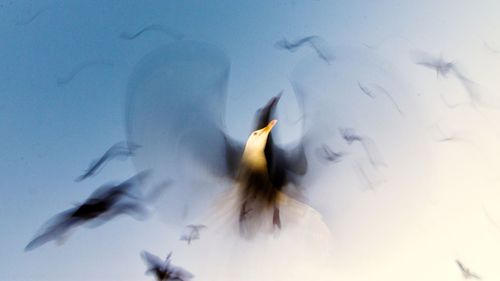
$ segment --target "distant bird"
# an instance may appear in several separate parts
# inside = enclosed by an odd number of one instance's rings
[[[186,281],[191,280],[194,276],[194,275],[182,268],[178,267],[172,265],[170,260],[172,253],[169,253],[164,261],[163,261],[158,257],[146,251],[141,252],[141,256],[147,265],[149,267],[145,274],[154,274],[157,281],[171,281],[169,280]]]
[[[400,115],[404,115],[403,112],[397,103],[392,96],[388,93],[386,89],[374,83],[373,88],[374,88],[379,92],[386,96],[392,104],[397,111],[398,111]],[[362,91],[364,93],[368,96],[373,99],[376,97],[375,92],[366,86],[362,84],[358,81],[358,86]]]
[[[180,239],[180,240],[187,241],[188,244],[190,244],[192,240],[196,240],[200,238],[200,230],[206,228],[206,226],[204,225],[188,225],[186,226],[189,230],[190,231],[186,234],[183,234]]]
[[[320,147],[322,148],[317,148],[316,151],[317,156],[321,159],[323,159],[329,162],[336,162],[334,163],[341,161],[343,156],[344,156],[344,153],[339,152],[335,152],[330,149],[328,145],[324,144]]]
[[[460,269],[465,280],[466,279],[470,279],[475,278],[473,279],[481,280],[481,276],[480,278],[476,273],[470,271],[470,269],[465,267],[459,260],[455,260],[455,261]]]
[[[282,39],[276,42],[275,45],[276,48],[283,49],[287,50],[291,52],[295,52],[304,45],[307,44],[314,49],[318,56],[324,61],[329,64],[336,58],[331,52],[327,46],[324,40],[317,36],[309,36],[297,40],[293,42],[291,42],[286,39]]]
[[[146,32],[154,31],[161,32],[166,34],[174,39],[179,40],[183,38],[183,35],[179,33],[174,31],[171,29],[159,24],[152,24],[146,26],[135,33],[123,32],[120,34],[120,38],[124,39],[125,40],[132,40],[138,37],[142,34]]]
[[[81,63],[75,66],[67,75],[60,77],[56,80],[58,86],[64,85],[70,83],[79,73],[85,69],[92,67],[101,66],[107,66],[111,67],[115,65],[113,62],[109,60],[104,60],[101,59],[97,60],[93,60]]]
[[[113,218],[121,214],[137,215],[144,216],[145,210],[141,203],[140,198],[135,195],[132,191],[133,188],[142,184],[148,175],[149,171],[144,171],[117,185],[106,185],[99,188],[83,203],[76,206],[76,207],[63,212],[57,215],[47,222],[42,228],[40,232],[25,248],[26,251],[31,250],[43,244],[52,240],[56,240],[62,242],[71,229],[88,222],[94,221],[100,224]]]
[[[85,179],[98,173],[101,168],[109,161],[115,158],[124,157],[128,157],[133,155],[136,149],[140,148],[140,146],[136,144],[129,142],[118,142],[109,148],[99,159],[92,161],[85,173],[76,178],[75,181],[81,181]]]
[[[374,167],[387,166],[381,159],[380,154],[378,150],[374,141],[370,138],[358,135],[354,129],[350,128],[338,128],[341,134],[343,139],[350,145],[356,141],[360,143],[363,147],[368,157],[370,162]]]
[[[483,43],[485,47],[486,48],[491,52],[495,54],[500,54],[500,49],[498,48],[493,47],[489,44],[487,42],[483,42]]]
[[[444,57],[437,57],[423,52],[414,53],[414,62],[417,64],[436,71],[436,75],[439,79],[439,76],[446,77],[450,74],[454,76],[462,85],[465,89],[469,96],[472,106],[480,102],[480,96],[474,88],[475,84],[473,81],[466,77],[453,61],[447,61],[442,58]]]
[[[373,99],[375,98],[375,94],[367,87],[362,84],[358,81],[357,84],[358,82],[358,87],[360,88],[362,92],[368,96]]]
[[[51,8],[50,6],[45,6],[47,7],[43,7],[38,10],[32,15],[28,18],[22,21],[17,22],[16,25],[20,26],[25,25],[27,25],[34,21],[37,18],[42,14]]]

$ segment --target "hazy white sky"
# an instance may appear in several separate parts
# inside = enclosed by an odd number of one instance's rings
[[[485,280],[498,280],[500,276],[500,191],[498,171],[500,108],[498,74],[500,70],[500,4],[496,1],[298,1],[150,1],[0,1],[0,62],[0,223],[0,280],[150,280],[138,253],[145,249],[162,256],[172,249],[174,262],[194,272],[197,280],[212,280],[203,278],[204,272],[223,280],[231,276],[243,280],[265,280],[254,272],[268,273],[274,268],[275,280],[292,280],[283,269],[293,267],[297,277],[315,273],[325,280],[461,280],[462,276],[454,260],[459,259]],[[48,244],[28,253],[23,252],[24,247],[47,219],[81,201],[104,182],[124,180],[136,172],[131,163],[117,161],[109,164],[100,175],[80,184],[73,181],[89,163],[114,143],[125,138],[125,94],[129,77],[141,57],[174,40],[162,32],[148,32],[129,42],[120,38],[121,32],[134,32],[149,24],[162,24],[185,35],[186,39],[211,42],[225,52],[231,62],[226,117],[228,133],[238,139],[244,139],[248,133],[255,110],[282,89],[284,94],[279,106],[279,142],[286,143],[297,137],[299,131],[292,121],[300,117],[289,80],[298,81],[312,98],[306,108],[332,135],[324,140],[336,151],[349,152],[342,162],[325,166],[314,158],[306,196],[309,203],[322,217],[313,216],[297,225],[320,229],[325,222],[332,237],[311,237],[295,228],[278,240],[260,240],[251,245],[236,241],[225,242],[216,234],[211,246],[201,240],[188,247],[178,239],[183,223],[171,221],[166,206],[159,204],[153,217],[144,223],[123,216],[96,229],[77,229],[63,246]],[[463,86],[454,76],[439,77],[431,70],[415,64],[411,54],[416,51],[424,51],[454,62],[474,84],[484,103],[475,108],[465,105],[449,109],[441,97],[455,104],[469,101]],[[274,48],[274,43],[284,37],[294,39],[313,34],[321,36],[331,47],[337,59],[327,66],[308,47],[291,54]],[[387,166],[376,171],[370,168],[360,144],[347,145],[339,136],[337,127],[351,127],[374,140]],[[380,92],[373,100],[361,92],[357,83],[383,86],[402,110],[400,115],[389,98]],[[90,61],[111,62],[84,68],[69,84],[57,85],[57,79],[66,76],[77,66]],[[306,254],[300,250],[327,240],[332,244],[327,257],[312,251]],[[372,191],[359,173],[359,166],[377,184]],[[454,141],[437,141],[448,136],[457,137]],[[231,272],[220,271],[236,265]]]

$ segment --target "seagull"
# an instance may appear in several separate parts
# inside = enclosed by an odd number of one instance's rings
[[[169,253],[164,261],[163,261],[158,257],[146,251],[141,252],[141,256],[145,262],[148,266],[148,271],[147,269],[146,274],[154,274],[157,281],[167,281],[171,280],[184,281],[188,281],[195,276],[194,275],[182,268],[171,265],[170,259],[172,254],[173,253]]]
[[[323,159],[329,162],[333,162],[335,163],[340,162],[345,154],[341,152],[336,152],[331,150],[329,146],[325,144],[322,144],[321,148],[317,148],[316,151],[317,156],[321,159]]]
[[[339,128],[339,132],[341,133],[343,139],[350,145],[356,141],[360,143],[363,147],[369,159],[369,160],[373,167],[377,168],[381,166],[386,167],[387,165],[382,161],[376,145],[374,141],[368,137],[362,136],[357,133],[354,129],[350,128]]]
[[[81,181],[98,173],[99,171],[106,163],[114,158],[124,157],[128,157],[133,155],[136,149],[140,147],[139,145],[132,143],[122,142],[118,142],[109,148],[99,159],[92,161],[87,170],[81,175],[74,180],[78,182]]]
[[[417,64],[427,68],[435,70],[437,78],[440,76],[447,78],[446,77],[450,74],[459,80],[459,81],[467,92],[469,96],[472,106],[480,101],[480,97],[474,88],[475,82],[466,77],[458,67],[454,61],[448,61],[444,60],[442,56],[438,57],[426,53],[420,52],[414,54],[414,62]]]
[[[144,171],[117,185],[105,185],[96,190],[85,202],[59,214],[54,217],[42,228],[41,233],[37,236],[25,247],[25,252],[40,246],[52,240],[62,243],[71,229],[88,222],[97,221],[98,224],[106,221],[121,214],[144,215],[145,211],[138,197],[130,193],[132,188],[142,183],[148,175],[148,171]]]
[[[236,194],[237,202],[231,207],[231,222],[238,226],[234,228],[244,238],[250,239],[261,230],[260,225],[267,225],[275,231],[281,231],[283,224],[280,203],[283,196],[295,197],[289,193],[302,186],[300,181],[308,170],[308,163],[305,151],[306,140],[305,135],[301,135],[296,142],[284,146],[275,144],[274,134],[277,129],[278,120],[275,114],[281,95],[272,96],[255,114],[253,125],[244,141],[229,135],[225,127],[224,109],[226,85],[229,73],[229,60],[224,53],[214,46],[205,43],[190,41],[178,41],[155,51],[145,57],[132,74],[128,91],[126,119],[128,141],[142,144],[141,149],[133,160],[138,169],[154,168],[157,175],[169,177],[173,175],[179,177],[190,174],[194,166],[202,168],[204,173],[196,173],[196,177],[207,177],[207,180],[224,180]],[[190,200],[206,200],[198,193],[194,192],[189,195]],[[192,183],[194,188],[203,180],[198,178]],[[169,204],[175,207],[176,201]],[[180,209],[183,204],[177,204]]]
[[[455,261],[459,267],[462,273],[464,278],[466,279],[470,279],[475,278],[473,279],[481,280],[481,278],[475,273],[470,271],[470,269],[465,267],[459,260],[455,260]]]
[[[183,234],[180,239],[181,240],[187,241],[188,244],[190,244],[192,240],[196,240],[199,239],[200,235],[200,230],[206,228],[206,226],[204,225],[189,225],[185,226],[189,229],[189,233],[187,234]]]
[[[274,46],[277,48],[287,50],[291,52],[295,52],[305,44],[309,44],[315,51],[320,59],[324,61],[329,65],[335,58],[335,57],[328,48],[323,40],[320,36],[312,35],[314,36],[309,36],[299,39],[295,41],[291,42],[284,38],[276,42]]]

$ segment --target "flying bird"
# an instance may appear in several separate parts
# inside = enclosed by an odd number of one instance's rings
[[[47,7],[43,7],[38,10],[32,15],[28,18],[22,21],[17,22],[16,25],[20,26],[25,25],[27,25],[34,21],[42,14],[49,10],[50,6],[45,6]]]
[[[344,153],[340,152],[336,152],[332,151],[328,145],[324,144],[321,147],[316,149],[316,153],[319,158],[322,159],[323,159],[329,162],[334,162],[336,163],[341,161],[343,156],[344,156]]]
[[[387,166],[381,159],[380,154],[374,141],[367,137],[357,134],[355,130],[351,128],[338,128],[341,134],[343,139],[350,145],[356,141],[360,143],[365,151],[368,157],[370,162],[374,167]]]
[[[116,158],[127,157],[134,155],[135,150],[139,148],[140,146],[136,144],[129,142],[118,142],[112,146],[98,159],[91,162],[85,173],[76,178],[75,181],[81,181],[98,173],[101,168],[109,161]]]
[[[452,61],[448,61],[444,60],[442,56],[440,57],[435,56],[425,53],[421,52],[417,52],[413,54],[415,63],[422,66],[436,71],[437,79],[440,76],[447,78],[449,74],[450,75],[456,78],[462,85],[468,94],[471,104],[474,105],[480,102],[480,97],[475,88],[476,83],[466,77],[456,64],[456,63]]]
[[[131,40],[135,39],[144,33],[153,31],[160,32],[167,34],[167,35],[172,37],[173,39],[180,40],[183,38],[183,35],[179,33],[174,31],[171,29],[159,24],[152,24],[144,27],[135,33],[123,32],[120,34],[120,38],[124,39],[125,40]]]
[[[56,81],[58,86],[64,85],[69,83],[82,71],[88,68],[92,67],[103,66],[107,66],[111,67],[115,65],[113,62],[109,60],[92,60],[90,61],[84,62],[77,65],[66,75],[58,78],[57,79]]]
[[[476,273],[470,271],[470,269],[465,267],[459,260],[455,260],[455,261],[460,269],[465,280],[466,279],[474,279],[481,280],[481,276],[480,278]]]
[[[404,115],[400,107],[393,97],[388,92],[386,89],[374,83],[373,88],[374,88],[380,93],[381,93],[387,97],[394,107],[399,113],[400,115]],[[376,96],[373,90],[362,84],[358,81],[358,86],[361,90],[364,93],[371,98],[374,99]]]
[[[164,261],[158,257],[144,250],[141,254],[142,258],[148,267],[146,274],[153,274],[156,278],[157,281],[167,281],[171,280],[184,281],[189,281],[195,276],[189,272],[181,267],[173,266],[171,263],[171,257],[172,253],[169,253]]]
[[[187,225],[186,228],[188,228],[189,232],[187,234],[183,234],[180,239],[180,240],[187,241],[188,244],[190,244],[192,240],[198,240],[200,237],[200,230],[206,228],[206,226],[204,225]]]
[[[245,142],[235,139],[226,132],[224,125],[225,94],[229,71],[229,60],[223,52],[209,44],[190,41],[179,41],[149,54],[139,64],[132,75],[128,89],[127,114],[127,133],[129,141],[143,145],[133,161],[139,169],[151,168],[155,170],[155,175],[178,176],[191,173],[194,165],[208,172],[202,175],[227,181],[237,193],[237,206],[232,210],[237,228],[242,237],[251,238],[260,228],[256,225],[265,224],[278,231],[282,226],[280,207],[280,198],[301,185],[300,181],[307,171],[307,158],[305,152],[306,138],[300,137],[296,143],[279,147],[275,142],[273,132],[277,123],[275,115],[275,111],[281,95],[271,97],[267,103],[255,113],[254,125]],[[190,193],[190,200],[204,200],[195,193]],[[180,210],[184,205],[173,201],[168,205],[173,206],[177,203]]]
[[[291,42],[284,38],[280,40],[275,43],[275,47],[279,49],[284,49],[293,52],[297,51],[298,49],[307,44],[317,53],[318,57],[324,61],[329,64],[336,58],[329,49],[326,43],[321,37],[317,36],[308,36],[303,38],[302,38],[295,41]]]
[[[89,222],[94,222],[98,225],[107,221],[121,214],[129,214],[135,216],[144,216],[145,210],[139,197],[135,195],[132,189],[137,186],[141,185],[145,180],[149,173],[148,171],[144,171],[117,185],[104,185],[93,192],[85,202],[74,207],[55,216],[46,223],[41,229],[39,233],[24,249],[28,251],[40,246],[52,240],[62,243],[67,236],[70,230],[76,227]]]

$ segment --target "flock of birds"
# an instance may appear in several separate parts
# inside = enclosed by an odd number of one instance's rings
[[[293,152],[287,152],[275,145],[271,132],[277,121],[273,117],[276,106],[280,98],[278,94],[257,112],[255,128],[245,144],[225,143],[228,161],[232,161],[230,166],[233,170],[226,173],[241,186],[239,217],[240,233],[243,237],[251,236],[248,221],[262,218],[258,214],[260,209],[273,208],[272,223],[276,229],[281,229],[280,211],[276,204],[280,193],[288,183],[293,182],[308,170],[302,142]],[[123,214],[139,219],[145,219],[149,211],[147,206],[162,194],[172,182],[165,182],[144,194],[143,190],[152,171],[143,171],[118,184],[106,184],[94,191],[84,202],[56,215],[43,225],[36,236],[24,248],[28,252],[52,240],[62,244],[67,239],[71,230],[83,225],[97,226]],[[471,105],[475,106],[481,102],[472,80],[465,76],[453,61],[447,61],[440,57],[421,52],[413,54],[414,63],[421,66],[435,71],[437,77],[452,77],[458,80],[469,95]],[[141,255],[148,268],[146,273],[155,275],[157,280],[176,280],[185,281],[195,277],[190,272],[171,263],[171,252],[164,260],[144,250]],[[79,182],[96,175],[112,159],[126,159],[133,156],[137,149],[141,149],[141,145],[129,142],[119,142],[112,146],[99,158],[91,163],[84,173],[74,180]],[[294,52],[306,46],[312,48],[320,59],[329,64],[334,63],[335,57],[323,39],[318,36],[309,36],[293,41],[283,39],[276,42],[275,48]],[[352,128],[339,128],[340,134],[348,145],[360,143],[371,165],[375,168],[387,166],[382,159],[374,141],[367,136],[360,135]],[[133,40],[148,32],[160,32],[166,34],[176,40],[181,40],[184,36],[160,24],[151,24],[133,33],[123,32],[119,37],[124,40]],[[103,60],[96,60],[79,64],[66,75],[57,80],[58,85],[68,84],[84,69],[100,65],[112,66],[114,62]],[[358,86],[362,93],[374,100],[379,93],[388,98],[402,116],[403,112],[391,95],[382,87],[378,85],[368,86],[358,81]],[[315,155],[323,161],[335,163],[341,161],[346,156],[347,152],[333,151],[326,143],[315,149]],[[186,226],[186,231],[179,238],[189,244],[200,238],[200,232],[208,226],[191,224]],[[465,279],[482,279],[479,275],[473,272],[458,260],[454,260]],[[46,6],[24,21],[20,21],[18,25],[27,25],[48,10]],[[364,175],[363,168],[358,165],[359,172]],[[448,106],[454,107],[445,101]]]

